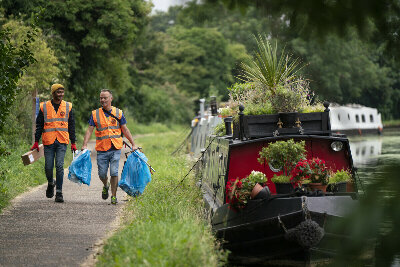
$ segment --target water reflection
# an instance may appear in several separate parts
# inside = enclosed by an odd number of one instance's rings
[[[356,140],[350,141],[350,147],[352,152],[353,162],[356,167],[359,167],[363,165],[376,164],[378,160],[378,156],[382,153],[382,148],[383,138],[379,137],[373,137],[372,139],[362,140]]]
[[[399,163],[400,159],[400,129],[398,130],[390,131],[386,131],[383,136],[378,135],[374,135],[362,137],[349,136],[350,144],[354,165],[358,168],[380,168],[386,165],[397,163]]]

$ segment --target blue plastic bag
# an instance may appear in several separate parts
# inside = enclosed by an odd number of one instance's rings
[[[142,194],[146,186],[151,180],[151,176],[149,168],[146,164],[147,160],[146,156],[140,151],[136,150],[129,155],[123,169],[120,181],[119,180],[118,186],[129,195],[134,197]]]
[[[91,177],[92,164],[91,162],[90,151],[86,149],[78,152],[75,156],[69,167],[68,179],[76,183],[81,184],[83,183],[89,186],[90,185]]]

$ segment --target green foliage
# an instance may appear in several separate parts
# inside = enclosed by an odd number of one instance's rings
[[[129,110],[131,115],[139,122],[145,123],[154,122],[182,123],[190,121],[194,115],[191,106],[193,102],[193,99],[187,96],[184,92],[180,92],[174,85],[167,83],[163,85],[143,85],[137,90],[133,90],[131,87],[123,96],[119,101],[124,106],[130,107]]]
[[[115,95],[121,94],[132,85],[128,68],[132,55],[132,45],[148,20],[147,16],[150,12],[150,3],[143,0],[134,0],[124,1],[120,0],[110,1],[97,0],[91,1],[72,0],[66,1],[51,1],[35,0],[28,3],[23,0],[18,0],[13,3],[7,1],[2,4],[6,14],[23,14],[28,15],[39,6],[43,7],[45,11],[43,15],[42,28],[52,36],[51,46],[55,49],[55,54],[59,60],[59,66],[62,75],[58,80],[64,84],[70,94],[68,100],[80,104],[75,106],[77,117],[87,117],[90,110],[98,106],[98,98],[99,90],[103,88],[111,89]]]
[[[280,51],[280,57],[278,54],[277,41],[273,47],[265,34],[263,37],[260,33],[256,39],[258,49],[255,55],[255,59],[250,64],[244,63],[240,64],[243,70],[243,73],[240,77],[245,81],[249,81],[254,82],[256,87],[260,87],[264,91],[269,91],[274,96],[279,86],[290,86],[297,81],[296,73],[301,69],[299,58],[294,58],[290,55],[285,53],[285,50]]]
[[[290,183],[291,181],[290,182],[291,177],[290,176],[282,175],[274,175],[271,179],[272,182],[275,183]]]
[[[20,90],[17,84],[23,73],[29,65],[35,62],[33,55],[29,48],[29,44],[33,42],[35,32],[27,32],[25,41],[18,47],[14,46],[11,41],[11,31],[2,29],[0,32],[1,43],[0,41],[0,58],[2,63],[0,67],[0,86],[1,90],[0,105],[0,132],[3,128],[7,117],[11,110],[10,110]]]
[[[329,177],[329,184],[333,184],[342,182],[346,182],[351,181],[351,173],[350,175],[349,171],[343,170],[338,170],[338,171],[333,174],[333,175]]]
[[[12,33],[10,41],[15,47],[21,47],[27,35],[34,31],[36,38],[32,42],[28,44],[28,48],[31,52],[36,61],[28,67],[21,78],[18,82],[18,86],[21,90],[21,94],[27,95],[31,92],[37,90],[39,94],[42,93],[49,95],[49,87],[54,80],[56,80],[60,71],[58,67],[57,68],[58,61],[54,54],[53,50],[49,48],[46,41],[47,37],[44,36],[41,29],[35,29],[30,26],[26,26],[20,21],[10,19],[2,27],[9,30]]]
[[[270,143],[267,147],[263,147],[259,153],[260,157],[259,156],[258,160],[262,165],[265,161],[278,167],[283,168],[283,175],[289,176],[293,168],[294,168],[298,161],[305,157],[306,150],[305,147],[305,141],[296,142],[292,139],[285,141],[277,141],[273,143]]]
[[[157,133],[137,138],[137,143],[143,147],[152,165],[157,171],[141,196],[129,200],[126,206],[123,227],[105,243],[103,254],[99,256],[97,266],[104,266],[116,265],[139,266],[147,265],[156,266],[215,266],[222,265],[226,259],[226,254],[219,248],[208,224],[203,216],[203,203],[201,191],[195,184],[195,178],[191,175],[179,183],[188,170],[188,163],[185,155],[171,157],[171,152],[176,148],[176,142],[179,132],[170,132],[161,134]]]
[[[213,132],[214,135],[219,136],[224,136],[226,132],[225,129],[225,124],[226,123],[222,122],[218,124],[217,124],[214,129]]]

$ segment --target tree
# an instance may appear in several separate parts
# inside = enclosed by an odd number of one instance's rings
[[[84,0],[51,1],[35,0],[31,1],[21,0],[1,2],[7,16],[22,14],[28,15],[40,5],[45,9],[42,27],[45,33],[53,36],[50,44],[55,50],[63,77],[59,78],[72,94],[71,100],[81,104],[76,106],[78,117],[88,114],[89,110],[98,105],[98,93],[100,89],[105,88],[111,89],[116,93],[122,93],[131,86],[128,70],[129,61],[132,57],[132,50],[133,42],[147,21],[147,16],[150,11],[150,3],[143,0],[117,0],[113,1],[99,0],[88,1]]]
[[[1,87],[0,96],[0,132],[2,131],[7,117],[16,98],[21,89],[16,85],[23,74],[23,73],[29,65],[35,62],[33,55],[29,48],[29,44],[34,41],[34,32],[28,32],[22,45],[18,48],[12,45],[10,37],[11,33],[9,30],[0,29],[0,36],[1,40],[0,45],[0,89]]]

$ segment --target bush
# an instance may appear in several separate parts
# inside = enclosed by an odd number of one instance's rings
[[[347,182],[351,180],[351,176],[350,172],[342,169],[343,170],[339,170],[335,173],[329,178],[329,184],[331,184],[343,182]]]
[[[177,88],[174,85],[167,84],[163,85],[154,85],[156,86],[143,85],[137,89],[130,88],[121,99],[118,99],[120,103],[121,108],[128,107],[131,114],[136,121],[143,123],[155,122],[178,123],[189,123],[194,116],[193,105],[194,107],[194,99],[189,98],[183,93],[179,92]]]
[[[290,183],[291,181],[291,177],[284,175],[274,175],[272,179],[271,177],[271,181],[274,183]]]

